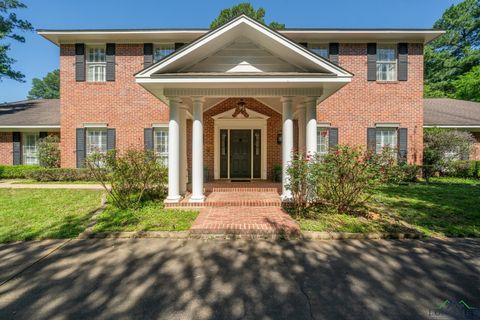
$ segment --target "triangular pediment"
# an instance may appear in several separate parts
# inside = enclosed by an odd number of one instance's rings
[[[157,76],[178,74],[227,74],[231,76],[249,74],[302,74],[308,73],[329,76],[348,77],[352,76],[348,71],[315,54],[264,25],[242,14],[241,16],[208,33],[176,52],[137,74],[137,79],[148,78],[153,78]]]

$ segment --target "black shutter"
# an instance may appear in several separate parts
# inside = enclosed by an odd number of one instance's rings
[[[259,129],[254,129],[253,132],[253,153],[254,151],[253,158],[253,178],[261,178],[261,130]]]
[[[308,43],[306,42],[300,42],[299,45],[304,46],[302,47],[308,48]]]
[[[153,150],[154,148],[153,133],[153,129],[151,128],[145,128],[144,131],[144,146],[145,150]]]
[[[77,168],[80,168],[85,166],[86,149],[85,146],[85,129],[83,128],[77,128],[76,131],[76,162]]]
[[[329,133],[328,131],[329,136],[328,138],[329,148],[334,148],[338,145],[339,135],[338,128],[329,128]]]
[[[113,128],[108,128],[107,131],[107,150],[114,150],[116,146],[116,130]]]
[[[367,128],[367,147],[368,151],[376,152],[376,128]]]
[[[48,135],[48,133],[46,132],[40,132],[39,134],[39,138],[42,139],[46,138]]]
[[[75,45],[75,77],[76,81],[85,81],[85,45],[82,43],[78,43],[76,44]]]
[[[107,43],[106,46],[106,81],[115,81],[115,44],[113,43]]]
[[[408,80],[408,44],[406,43],[399,43],[398,46],[398,80],[400,81],[404,81]]]
[[[19,165],[22,163],[21,144],[21,133],[19,132],[13,132],[12,141],[13,139],[13,165]]]
[[[367,46],[367,80],[370,81],[376,81],[376,43],[368,43]]]
[[[175,51],[176,50],[177,50],[184,46],[185,43],[178,43],[180,42],[174,44]]]
[[[151,43],[144,43],[144,68],[146,68],[152,65],[154,60],[153,51],[153,44]]]
[[[333,63],[337,65],[339,64],[339,43],[329,43],[329,60]]]
[[[408,140],[408,129],[406,128],[399,128],[398,133],[398,159],[399,163],[406,163],[407,161]]]
[[[229,155],[228,146],[228,130],[223,129],[221,130],[220,131],[220,142],[219,140],[220,146],[220,178],[228,178],[228,153]]]

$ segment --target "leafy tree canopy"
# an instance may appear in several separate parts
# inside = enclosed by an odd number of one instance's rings
[[[263,24],[266,24],[264,19],[265,13],[265,9],[261,7],[256,10],[249,2],[245,2],[237,5],[232,6],[231,8],[223,9],[220,13],[218,17],[211,23],[210,28],[213,29],[218,27],[236,17],[242,14],[244,14],[257,21]],[[272,22],[268,25],[274,29],[284,29],[286,25],[276,22]]]
[[[474,83],[468,79],[479,73],[472,72],[472,69],[480,64],[480,0],[466,0],[456,5],[453,5],[445,11],[441,18],[434,24],[434,28],[446,30],[446,34],[440,37],[425,47],[425,95],[429,97],[448,97],[473,100],[480,100],[480,87],[468,89],[469,94],[458,90],[465,90],[466,82]]]
[[[13,69],[13,65],[16,61],[7,54],[10,49],[10,44],[4,42],[7,39],[12,39],[19,42],[25,42],[25,38],[17,32],[22,32],[34,30],[32,26],[28,21],[17,18],[17,14],[11,11],[18,9],[27,8],[24,4],[16,0],[0,0],[0,76],[0,81],[4,78],[9,78],[18,81],[24,82],[24,75],[20,72]]]
[[[60,87],[60,73],[58,69],[50,72],[42,79],[34,78],[32,81],[32,87],[28,94],[27,99],[57,99],[60,95],[59,91]]]

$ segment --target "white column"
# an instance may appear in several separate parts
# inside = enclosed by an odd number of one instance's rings
[[[298,111],[298,128],[299,132],[298,137],[298,151],[302,153],[306,152],[305,151],[305,146],[306,140],[305,142],[306,134],[306,121],[305,104],[301,104],[297,107]]]
[[[291,192],[285,188],[288,182],[287,169],[292,159],[293,145],[293,97],[281,97],[282,107],[283,122],[282,139],[282,191],[282,199],[286,200],[291,198]]]
[[[203,192],[203,107],[204,99],[201,97],[192,97],[193,105],[193,112],[192,135],[192,195],[189,202],[203,202],[205,198]]]
[[[185,195],[187,188],[188,175],[188,171],[187,166],[188,166],[187,157],[187,142],[186,123],[188,106],[181,103],[179,111],[179,134],[180,138],[179,143],[180,153],[179,151],[180,157],[180,162],[179,166],[180,170],[179,184],[179,191],[181,195]]]
[[[168,147],[168,195],[165,202],[178,202],[181,198],[179,191],[180,154],[179,139],[179,110],[181,101],[178,97],[169,98],[169,124]]]
[[[316,107],[317,97],[310,97],[305,100],[306,110],[306,155],[314,155],[317,151],[317,128],[316,111]]]

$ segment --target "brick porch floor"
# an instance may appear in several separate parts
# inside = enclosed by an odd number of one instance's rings
[[[300,229],[296,223],[282,208],[282,202],[280,198],[281,184],[263,181],[247,182],[238,182],[216,181],[205,184],[206,201],[202,204],[192,204],[188,202],[189,195],[181,202],[179,206],[203,206],[190,231],[195,234],[246,234],[275,235],[282,234],[288,237],[300,235]]]

